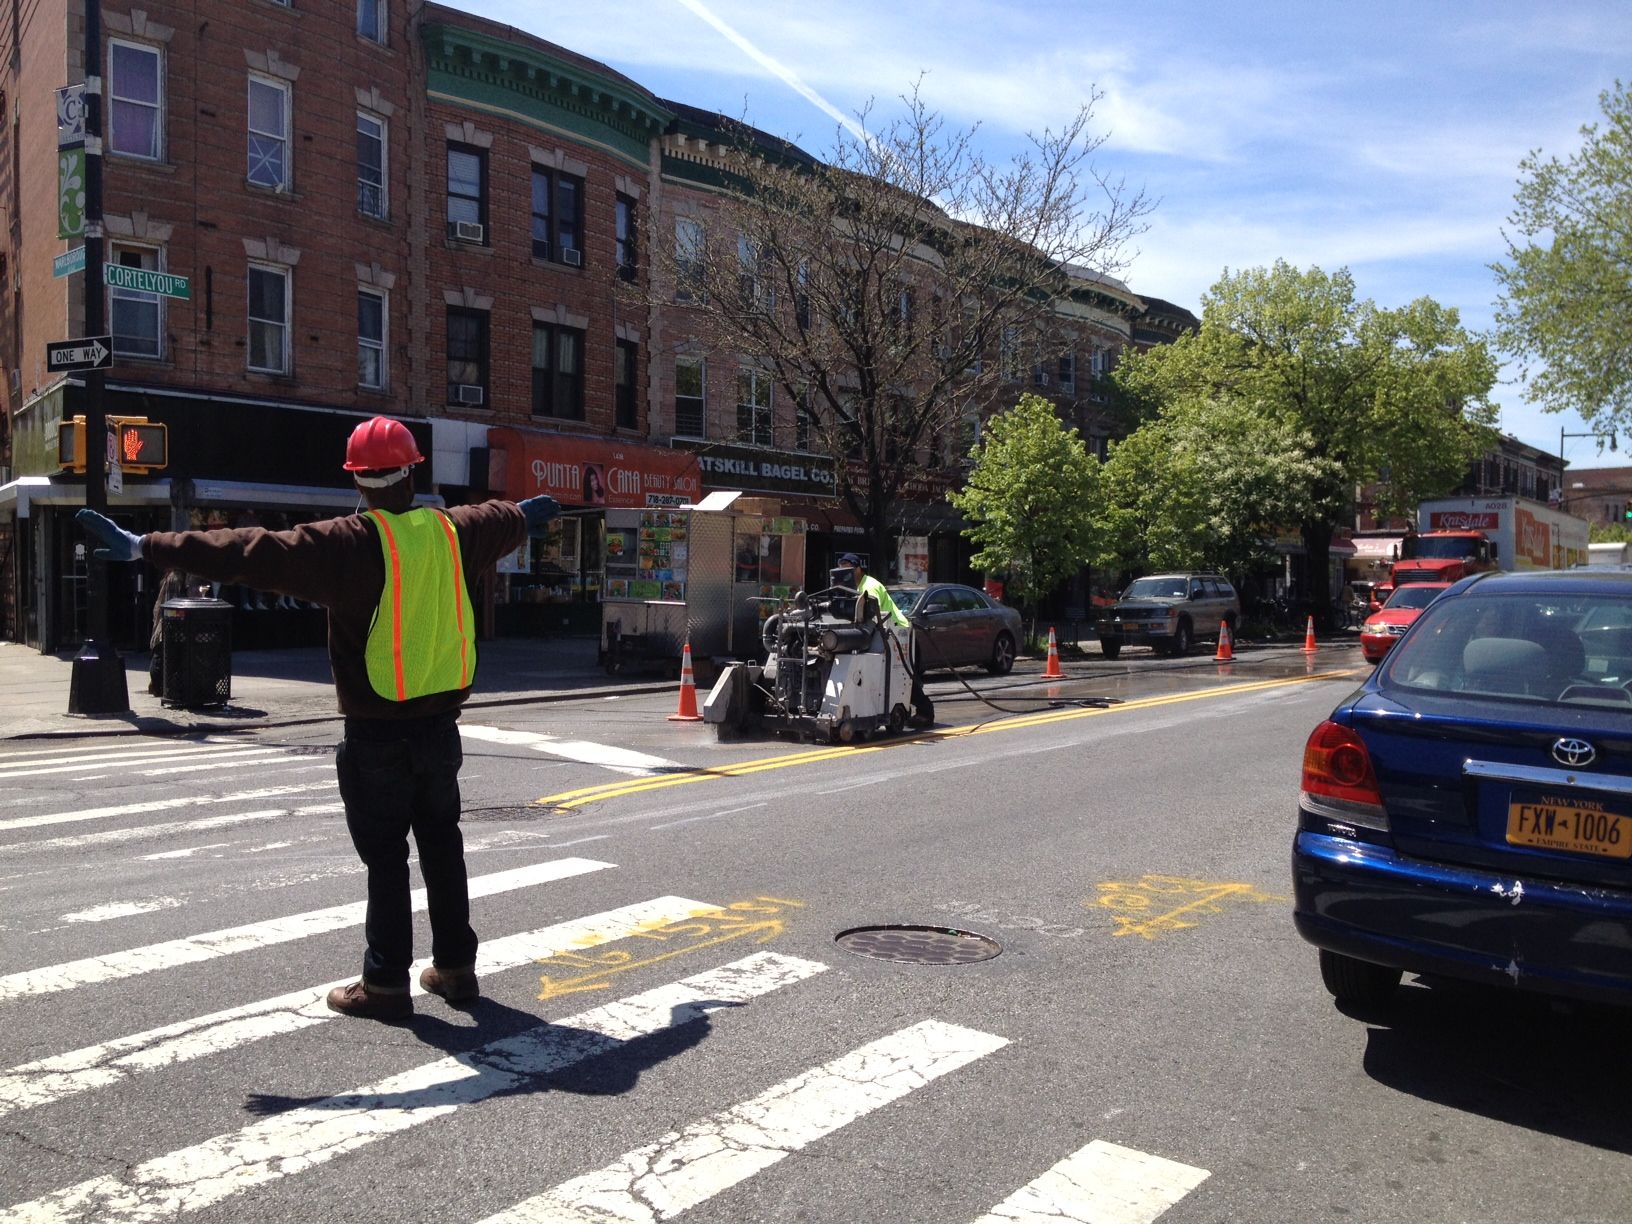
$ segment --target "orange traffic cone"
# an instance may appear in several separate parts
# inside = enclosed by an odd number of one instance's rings
[[[1214,658],[1215,662],[1226,662],[1233,661],[1233,644],[1229,621],[1221,621],[1219,632],[1217,648]]]
[[[1045,669],[1042,674],[1043,678],[1055,679],[1064,678],[1059,659],[1055,630],[1051,625],[1049,633],[1047,659]]]
[[[1306,634],[1303,649],[1305,653],[1314,653],[1317,649],[1314,618],[1311,613],[1307,620]]]
[[[688,639],[683,648],[680,682],[679,705],[676,713],[668,717],[668,721],[701,721],[701,716],[698,710],[690,645]]]

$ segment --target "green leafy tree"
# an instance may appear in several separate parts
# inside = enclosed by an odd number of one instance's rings
[[[969,453],[974,464],[965,487],[947,496],[970,523],[964,533],[978,549],[970,562],[983,572],[1005,574],[1008,587],[1035,618],[1036,603],[1093,558],[1096,547],[1095,521],[1099,503],[1098,465],[1075,430],[1063,426],[1049,401],[1028,393],[1011,409],[990,419],[981,441]]]
[[[1332,462],[1315,457],[1313,439],[1293,423],[1265,415],[1245,401],[1183,399],[1115,445],[1102,473],[1105,550],[1122,570],[1208,568],[1242,578],[1266,567],[1274,559],[1268,541],[1277,525],[1301,522],[1312,510],[1310,492],[1342,477]]]
[[[1205,555],[1208,546],[1238,555],[1249,533],[1282,524],[1299,526],[1308,558],[1312,589],[1304,593],[1318,610],[1330,605],[1329,552],[1334,528],[1347,519],[1356,486],[1377,485],[1382,513],[1402,511],[1456,486],[1474,459],[1493,442],[1495,410],[1487,398],[1498,371],[1484,341],[1462,328],[1456,311],[1425,298],[1393,311],[1357,299],[1349,272],[1300,271],[1280,260],[1272,267],[1225,274],[1204,297],[1201,329],[1173,344],[1125,357],[1116,375],[1130,395],[1161,406],[1157,420],[1196,449],[1193,480],[1222,482],[1227,489],[1179,506],[1165,532]],[[1177,521],[1199,512],[1220,522]]]
[[[1532,152],[1521,164],[1522,177],[1509,220],[1518,237],[1508,236],[1508,261],[1492,266],[1501,290],[1496,312],[1498,344],[1520,360],[1528,398],[1551,412],[1574,408],[1587,422],[1603,430],[1632,425],[1632,89],[1619,83],[1599,96],[1605,123],[1581,128],[1582,147],[1566,161]]]

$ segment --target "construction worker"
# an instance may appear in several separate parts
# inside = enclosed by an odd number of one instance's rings
[[[381,415],[360,424],[349,437],[344,464],[368,510],[276,532],[259,527],[134,535],[87,508],[75,517],[102,545],[95,554],[117,562],[137,560],[317,603],[328,609],[330,662],[345,726],[337,752],[338,783],[350,836],[367,872],[366,948],[360,980],[331,990],[326,1004],[341,1014],[384,1020],[403,1020],[413,1013],[409,984],[412,944],[408,833],[417,843],[432,935],[432,962],[419,977],[422,988],[457,1004],[479,996],[460,820],[458,711],[471,689],[477,661],[471,582],[529,537],[541,537],[561,509],[551,496],[439,509],[415,506],[411,470],[424,459],[404,424]]]
[[[839,557],[838,566],[850,569],[852,584],[859,598],[873,598],[881,615],[898,628],[910,628],[910,621],[899,609],[883,583],[866,573],[865,564],[856,553],[845,553]],[[912,677],[911,699],[914,710],[912,725],[919,727],[931,726],[934,721],[934,707],[921,685],[922,661],[917,650],[909,652],[909,667]]]

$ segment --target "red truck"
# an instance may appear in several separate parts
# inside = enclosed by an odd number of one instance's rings
[[[1391,565],[1390,584],[1395,587],[1406,583],[1453,582],[1473,574],[1498,569],[1498,559],[1491,541],[1482,530],[1439,530],[1404,536],[1401,542],[1398,556]]]

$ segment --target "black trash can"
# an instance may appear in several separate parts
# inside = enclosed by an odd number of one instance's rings
[[[231,605],[219,599],[182,598],[170,600],[161,605],[163,657],[160,704],[184,708],[199,708],[225,705],[231,698]]]

